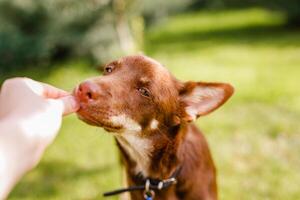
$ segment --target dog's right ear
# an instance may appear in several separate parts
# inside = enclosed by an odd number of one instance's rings
[[[184,84],[184,87],[180,91],[180,100],[183,112],[181,118],[185,121],[190,122],[195,120],[199,117],[207,114],[213,111],[219,107],[226,102],[233,93],[234,89],[230,84],[222,83],[218,83],[196,82],[188,82]]]

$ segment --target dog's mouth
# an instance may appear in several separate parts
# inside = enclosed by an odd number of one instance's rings
[[[78,93],[78,88],[75,88],[73,92],[74,97],[76,98],[79,103],[80,107],[78,111],[77,110],[77,115],[79,119],[90,125],[104,128],[106,131],[111,132],[115,132],[115,133],[123,131],[123,127],[120,125],[116,125],[111,122],[110,118],[112,114],[109,110],[108,106],[107,108],[103,106],[101,106],[97,105],[97,103],[92,101],[88,102],[81,101],[79,96]]]
[[[111,123],[109,116],[105,113],[101,113],[101,117],[99,118],[94,116],[92,111],[92,113],[91,113],[84,108],[80,107],[81,108],[77,111],[77,115],[79,119],[85,122],[90,125],[95,126],[101,127],[108,131],[109,132],[119,132],[124,128],[121,126],[117,126]]]

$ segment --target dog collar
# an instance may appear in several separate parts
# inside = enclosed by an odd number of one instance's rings
[[[145,200],[153,200],[155,196],[155,192],[168,188],[173,185],[177,183],[177,178],[181,170],[181,167],[178,167],[172,175],[167,179],[159,179],[143,178],[140,176],[136,176],[136,179],[143,184],[139,185],[132,186],[125,188],[123,188],[104,193],[103,196],[105,197],[109,196],[116,195],[126,192],[130,192],[139,190],[143,190],[144,192],[144,196]]]

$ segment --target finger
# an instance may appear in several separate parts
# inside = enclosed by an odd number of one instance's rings
[[[69,93],[61,89],[55,87],[51,85],[45,83],[41,83],[43,87],[43,93],[42,95],[46,98],[51,98],[56,99],[70,95]]]
[[[63,116],[68,115],[77,111],[79,108],[80,107],[79,104],[73,96],[69,95],[70,96],[61,97],[63,98],[57,99],[57,100],[61,101],[63,105]]]
[[[55,110],[59,112],[64,116],[65,116],[72,113],[76,112],[79,108],[80,107],[79,104],[73,96],[69,95],[58,99],[48,99],[48,101],[51,105],[53,110]]]
[[[55,99],[69,95],[70,95],[69,93],[61,89],[55,87],[51,85],[33,80],[28,78],[15,78],[13,79],[12,79],[15,83],[24,82],[32,91],[38,95],[46,98],[50,98]]]

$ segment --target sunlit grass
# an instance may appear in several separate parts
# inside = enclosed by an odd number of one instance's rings
[[[173,17],[166,23],[153,28],[147,33],[146,50],[149,55],[157,59],[167,66],[177,77],[184,80],[221,81],[232,83],[236,89],[234,97],[221,109],[197,122],[208,138],[218,171],[218,175],[220,199],[232,200],[237,199],[249,200],[254,199],[300,199],[300,158],[300,97],[298,88],[300,84],[300,31],[285,29],[284,24],[285,20],[281,14],[258,9],[248,9],[249,10],[218,11],[189,13]],[[104,191],[113,189],[121,185],[121,176],[117,151],[112,137],[101,129],[89,126],[81,122],[73,115],[64,120],[63,126],[57,139],[47,152],[40,165],[23,179],[11,195],[11,199],[103,199],[100,194]],[[79,82],[98,73],[84,62],[74,61],[66,64],[55,66],[50,70],[37,69],[28,71],[17,72],[11,75],[24,75],[53,84],[69,91]]]
[[[249,9],[245,10],[238,10],[212,11],[208,11],[189,13],[173,17],[171,21],[166,24],[162,24],[153,29],[160,30],[151,32],[151,37],[168,37],[169,33],[178,35],[183,34],[190,34],[196,32],[202,32],[223,31],[221,32],[244,28],[262,26],[266,26],[271,27],[285,22],[284,16],[280,13],[275,13],[267,12],[261,9]]]

